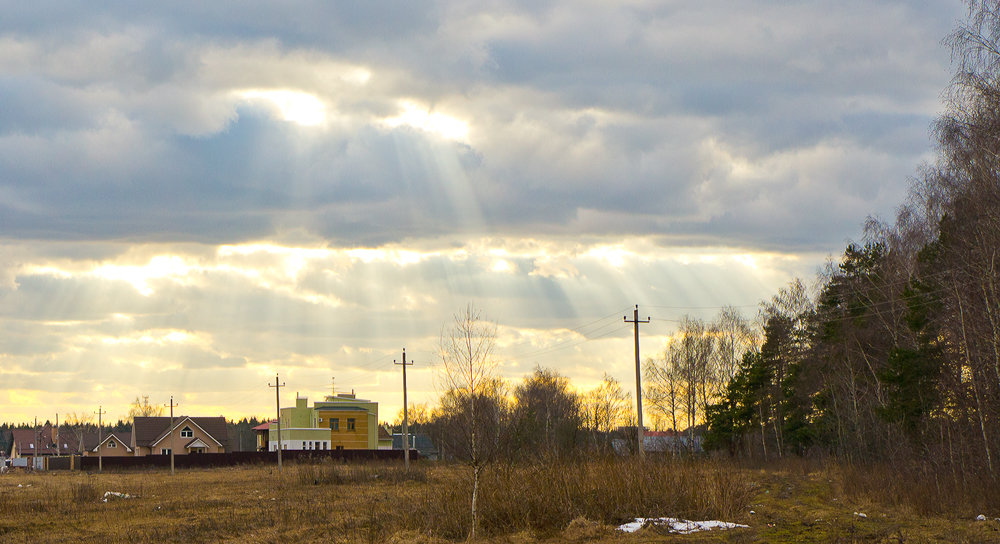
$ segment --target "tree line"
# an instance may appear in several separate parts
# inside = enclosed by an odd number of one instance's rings
[[[995,2],[970,0],[970,17],[947,38],[958,67],[947,96],[947,112],[934,125],[939,150],[935,164],[924,167],[892,223],[869,219],[860,242],[849,244],[838,262],[829,266],[811,298],[799,281],[780,291],[762,312],[763,340],[759,348],[745,351],[733,376],[705,411],[708,427],[705,445],[737,454],[769,457],[822,451],[850,461],[917,462],[960,481],[997,477],[1000,460],[1000,134],[1000,6]]]

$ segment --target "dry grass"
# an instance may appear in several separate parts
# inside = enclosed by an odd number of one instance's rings
[[[883,470],[866,479],[857,469],[797,463],[764,468],[735,468],[722,463],[612,460],[493,468],[487,476],[482,497],[482,533],[489,542],[756,542],[963,542],[1000,541],[1000,522],[973,522],[976,511],[944,510],[930,517],[917,513],[920,507],[891,494],[909,489]],[[468,531],[469,479],[467,467],[419,464],[407,474],[397,465],[291,464],[279,475],[275,467],[259,466],[180,471],[173,477],[165,471],[92,474],[70,473],[7,474],[0,477],[0,542],[275,542],[414,542],[431,544],[464,540]],[[614,531],[615,524],[636,516],[666,516],[733,521],[751,525],[750,529],[679,536],[647,530],[631,536]],[[102,500],[106,490],[127,493],[135,498]],[[865,511],[867,518],[854,517],[853,511]],[[1000,512],[983,511],[992,518]]]

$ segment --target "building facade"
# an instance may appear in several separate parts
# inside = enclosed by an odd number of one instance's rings
[[[280,443],[283,450],[327,450],[331,449],[330,433],[318,424],[316,411],[308,405],[308,398],[296,396],[296,406],[280,409],[281,437]],[[268,441],[268,451],[276,451],[278,446],[278,426],[276,422],[270,422],[267,427]]]
[[[326,396],[323,401],[317,401],[309,408],[307,398],[297,396],[295,407],[284,408],[280,409],[281,431],[281,446],[283,450],[303,450],[378,449],[379,444],[378,425],[378,402],[362,399],[358,399],[353,392]],[[278,444],[278,429],[274,422],[267,427],[268,439],[268,451],[276,451]]]

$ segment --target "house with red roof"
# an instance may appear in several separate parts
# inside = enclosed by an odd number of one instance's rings
[[[11,458],[54,456],[78,454],[83,454],[91,447],[96,446],[98,437],[97,431],[83,430],[79,428],[63,428],[48,423],[34,429],[12,429],[12,435]]]

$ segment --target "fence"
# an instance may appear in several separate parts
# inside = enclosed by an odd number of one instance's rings
[[[201,468],[231,466],[245,464],[277,464],[277,452],[230,452],[228,453],[210,453],[179,455],[174,455],[174,464],[176,468]],[[403,460],[403,450],[282,450],[282,461],[320,461],[328,459],[344,462],[350,462]],[[159,468],[169,468],[171,456],[158,454],[139,457],[105,457],[102,464],[104,469],[119,470]],[[78,458],[77,468],[90,471],[98,469],[98,457],[89,456]],[[419,458],[419,453],[415,450],[410,450],[411,461]]]
[[[74,470],[80,468],[80,461],[83,457],[76,455],[65,455],[63,456],[31,456],[11,459],[10,468],[17,468],[39,470]]]

